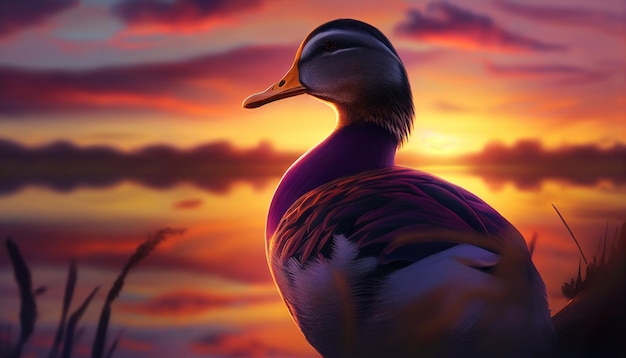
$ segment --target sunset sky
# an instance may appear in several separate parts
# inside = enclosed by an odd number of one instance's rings
[[[417,116],[414,133],[405,150],[434,154],[454,154],[481,149],[488,142],[496,140],[509,144],[524,138],[539,138],[547,147],[585,143],[607,146],[624,139],[626,46],[625,4],[623,0],[590,1],[464,1],[387,1],[383,7],[378,1],[345,2],[329,1],[308,1],[302,2],[251,0],[227,1],[139,1],[61,0],[37,6],[21,2],[5,2],[0,17],[0,136],[30,145],[62,139],[82,145],[101,143],[131,150],[156,142],[188,147],[222,138],[240,147],[254,146],[260,141],[267,141],[279,149],[305,150],[323,138],[335,125],[332,109],[307,96],[289,99],[258,110],[243,110],[239,104],[249,94],[263,90],[288,70],[300,41],[316,26],[333,18],[350,17],[369,22],[383,31],[395,45],[407,67],[414,94]]]
[[[247,357],[316,356],[295,327],[276,292],[265,263],[263,232],[268,204],[280,175],[297,156],[324,138],[335,126],[334,112],[329,106],[305,95],[279,101],[255,110],[242,109],[242,99],[278,81],[291,65],[300,42],[315,27],[334,18],[354,18],[373,24],[390,38],[408,70],[417,116],[413,133],[400,154],[399,163],[417,166],[428,162],[433,172],[474,192],[507,217],[527,239],[538,233],[539,241],[533,258],[547,283],[551,309],[565,305],[559,285],[576,273],[579,254],[549,203],[557,203],[579,237],[591,238],[581,244],[590,257],[607,229],[609,239],[626,213],[626,0],[566,0],[382,1],[192,0],[53,0],[0,2],[0,239],[12,235],[33,267],[34,282],[49,287],[40,302],[38,329],[26,356],[39,356],[51,346],[69,260],[78,259],[80,273],[74,307],[98,284],[106,291],[129,255],[146,234],[168,225],[187,229],[184,234],[169,239],[131,275],[114,309],[112,336],[123,331],[118,357]],[[0,256],[0,294],[13,299],[0,307],[0,322],[17,328],[18,295],[4,251]],[[103,298],[102,290],[84,319],[87,338],[91,336]],[[497,167],[504,163],[523,166],[524,170],[483,172],[484,162]],[[78,345],[76,357],[88,356],[90,338]],[[436,164],[466,164],[463,174]]]

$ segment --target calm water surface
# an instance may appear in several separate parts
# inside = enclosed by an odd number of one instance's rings
[[[35,333],[26,349],[27,356],[42,356],[51,345],[59,316],[68,265],[71,259],[77,259],[79,271],[78,286],[74,296],[73,310],[95,286],[101,285],[100,292],[82,320],[83,329],[74,356],[82,357],[88,355],[103,297],[134,248],[148,235],[163,227],[186,228],[184,235],[170,237],[149,257],[130,273],[120,298],[114,303],[110,338],[122,335],[115,357],[228,356],[316,356],[293,324],[274,287],[266,267],[263,238],[266,209],[277,182],[277,177],[251,181],[240,181],[212,190],[184,182],[162,188],[147,188],[131,181],[123,181],[110,186],[95,188],[80,187],[65,191],[31,185],[0,195],[0,236],[13,236],[31,267],[35,287],[45,286],[48,290],[38,298],[39,314]],[[622,184],[599,180],[585,184],[544,178],[529,183],[475,176],[460,168],[435,167],[428,170],[470,190],[492,205],[513,223],[528,240],[536,233],[538,239],[533,258],[547,285],[551,310],[556,311],[566,303],[561,293],[561,284],[576,274],[580,256],[575,245],[550,204],[555,203],[571,226],[588,258],[595,253],[608,225],[609,247],[617,226],[626,218],[626,187]],[[0,322],[11,325],[14,339],[18,331],[18,294],[6,252],[0,254]]]

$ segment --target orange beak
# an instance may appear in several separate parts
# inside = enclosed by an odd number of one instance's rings
[[[299,77],[298,64],[301,52],[302,44],[296,53],[296,58],[290,70],[284,75],[282,79],[265,90],[265,91],[254,94],[246,98],[243,103],[243,108],[256,108],[268,103],[278,100],[306,93],[307,90],[305,86],[300,83]]]

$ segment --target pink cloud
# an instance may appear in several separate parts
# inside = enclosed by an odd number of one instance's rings
[[[430,2],[424,11],[410,9],[407,14],[409,18],[395,27],[395,31],[398,35],[421,41],[436,43],[455,47],[502,52],[551,51],[565,50],[564,46],[539,40],[507,30],[491,18],[465,9],[447,2]]]
[[[557,64],[521,65],[507,65],[497,64],[490,62],[485,62],[485,68],[490,75],[507,78],[528,79],[538,78],[542,80],[551,79],[557,79],[559,83],[567,85],[578,84],[588,84],[603,80],[609,77],[608,73],[601,71],[593,70],[577,66]]]
[[[112,12],[119,18],[127,22],[134,31],[143,32],[191,32],[211,28],[214,24],[223,22],[228,18],[258,8],[261,4],[261,0],[215,0],[209,1],[195,0],[154,1],[148,0],[129,0],[119,3],[113,7]]]
[[[623,38],[626,34],[626,8],[622,7],[622,12],[605,10],[589,7],[561,6],[547,5],[543,3],[532,3],[516,1],[503,0],[493,1],[497,8],[503,10],[512,15],[526,18],[533,21],[539,21],[553,24],[590,28],[621,36]]]
[[[132,234],[133,230],[120,229],[119,225],[110,224],[111,228],[107,227],[96,227],[92,224],[73,222],[68,226],[38,222],[23,223],[0,220],[0,237],[11,236],[17,241],[27,261],[39,265],[57,265],[64,266],[73,259],[78,259],[79,269],[88,266],[108,270],[117,274],[142,239]],[[261,224],[254,232],[259,232],[258,245],[249,245],[250,231],[240,233],[236,237],[231,230],[227,232],[193,236],[189,234],[179,237],[174,237],[164,242],[148,259],[141,263],[142,270],[158,269],[163,270],[173,270],[194,273],[208,276],[213,275],[233,282],[266,284],[273,282],[267,267],[262,239],[263,228]],[[196,250],[192,253],[180,254],[190,247],[202,247],[203,251]],[[219,227],[219,222],[208,222],[207,225]],[[235,245],[220,246],[229,241],[238,243]],[[45,242],[46,250],[41,250],[41,242]],[[7,262],[0,261],[0,267]]]
[[[30,70],[0,65],[0,114],[12,115],[55,112],[60,113],[85,111],[131,109],[147,111],[170,112],[195,116],[202,116],[218,107],[239,105],[242,99],[251,92],[263,87],[282,75],[282,67],[275,64],[293,57],[294,48],[290,46],[257,46],[234,49],[223,53],[212,54],[177,62],[106,67],[88,70]],[[232,87],[242,91],[233,95]]]
[[[37,0],[29,1],[0,1],[0,37],[8,35],[28,27],[37,25],[60,12],[64,11],[77,5],[80,1],[76,0],[57,0],[53,1]]]
[[[254,296],[232,295],[221,294],[214,292],[209,292],[190,290],[177,291],[167,292],[161,295],[155,296],[146,301],[138,302],[126,302],[120,303],[120,308],[123,312],[155,316],[193,316],[208,311],[233,305],[249,304],[271,300],[279,300],[278,295]]]

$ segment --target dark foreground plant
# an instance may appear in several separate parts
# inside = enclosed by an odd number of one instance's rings
[[[125,279],[130,270],[151,253],[157,245],[163,241],[168,236],[182,234],[185,230],[166,228],[159,231],[145,240],[142,244],[138,246],[134,254],[129,259],[109,291],[103,306],[98,324],[97,330],[92,349],[92,358],[101,358],[104,353],[104,348],[106,341],[106,335],[111,313],[111,304],[117,298],[123,287]],[[114,342],[111,348],[114,349],[118,342]],[[108,357],[113,353],[107,353]]]
[[[566,306],[553,316],[553,321],[558,337],[559,348],[563,357],[626,357],[626,288],[626,223],[623,223],[620,230],[616,229],[612,242],[607,253],[608,225],[605,231],[604,238],[599,241],[597,252],[591,261],[587,262],[578,244],[581,256],[586,265],[586,273],[584,277],[581,272],[581,263],[579,263],[578,276],[562,284],[562,292],[565,297],[571,299]],[[577,241],[573,233],[559,212],[561,218],[576,243]]]
[[[30,270],[23,258],[16,244],[11,238],[7,238],[6,243],[6,247],[13,267],[15,278],[19,288],[20,298],[20,334],[17,342],[11,350],[10,346],[8,356],[12,358],[20,356],[23,346],[33,332],[35,323],[37,316],[37,310],[35,298],[35,294],[32,288],[32,282]]]
[[[37,314],[36,296],[46,291],[45,286],[33,290],[31,272],[16,243],[9,236],[5,244],[13,269],[20,294],[20,333],[16,343],[12,343],[10,326],[5,326],[5,332],[0,333],[0,358],[16,358],[21,356],[22,349],[34,330]],[[130,270],[146,257],[167,237],[184,233],[183,229],[164,228],[151,235],[140,245],[129,259],[110,289],[102,309],[92,349],[92,357],[111,357],[116,349],[120,336],[116,337],[105,352],[106,336],[111,314],[111,304],[119,295],[124,285],[124,281]],[[69,268],[59,323],[48,358],[55,358],[59,357],[66,358],[71,357],[74,344],[79,335],[77,328],[81,318],[100,287],[95,287],[76,310],[67,318],[77,280],[78,272],[75,261],[72,261]]]

